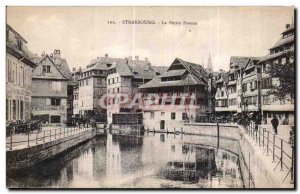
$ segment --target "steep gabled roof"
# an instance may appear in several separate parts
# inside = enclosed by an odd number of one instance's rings
[[[241,69],[245,68],[245,67],[249,61],[251,57],[237,56],[231,56],[230,61],[230,67],[234,67],[235,66],[239,68],[243,68]]]
[[[62,58],[61,60],[61,64],[58,66],[57,66],[65,76],[65,77],[70,78],[72,77],[72,75],[69,67],[67,62],[65,58]]]
[[[159,87],[178,86],[199,85],[207,85],[207,78],[208,78],[207,74],[201,65],[199,65],[181,60],[183,59],[176,58],[169,68],[165,73],[161,75],[156,77],[149,82],[139,87],[140,89],[151,88]],[[167,81],[166,82],[162,81],[161,80],[162,77],[169,77],[171,76],[181,76],[182,78],[181,80]],[[185,72],[189,72],[186,76]],[[180,64],[180,66],[176,65]]]
[[[45,55],[45,56],[41,58],[39,62],[37,63],[37,67],[33,70],[33,74],[32,78],[45,79],[55,79],[62,80],[60,79],[66,80],[70,79],[69,78],[65,76],[63,72],[57,67],[51,58],[47,55]],[[48,60],[47,59],[49,60],[51,66],[54,66],[58,71],[61,76],[58,77],[53,75],[52,73],[49,75],[45,75],[41,74],[43,75],[37,74],[41,72],[37,72],[37,68],[41,65],[44,60]]]

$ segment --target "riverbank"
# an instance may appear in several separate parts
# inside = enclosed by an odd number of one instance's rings
[[[8,171],[21,169],[29,167],[34,165],[42,161],[53,157],[65,151],[70,148],[88,140],[94,137],[96,133],[95,129],[89,128],[88,129],[71,134],[67,136],[56,139],[53,138],[51,141],[38,144],[28,147],[23,147],[19,149],[11,150],[7,150],[6,155],[7,160],[6,163],[6,168]]]

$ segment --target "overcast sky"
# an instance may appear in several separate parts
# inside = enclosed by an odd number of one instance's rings
[[[60,49],[63,57],[67,59],[70,67],[84,67],[94,58],[107,54],[112,57],[121,58],[138,55],[140,59],[147,57],[153,65],[160,65],[169,66],[176,57],[192,62],[207,65],[208,56],[211,52],[214,70],[223,69],[228,69],[230,56],[262,56],[267,54],[268,50],[279,38],[287,23],[291,23],[294,13],[292,7],[183,7],[78,7],[7,7],[7,22],[28,41],[28,46],[31,51],[40,55],[44,51],[49,54],[55,49]],[[126,25],[117,23],[127,19],[136,19],[162,21],[180,21],[197,22],[197,25],[164,25],[160,24],[150,25]],[[116,21],[117,25],[108,24],[108,21]]]

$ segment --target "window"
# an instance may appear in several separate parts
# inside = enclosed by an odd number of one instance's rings
[[[42,71],[45,73],[50,73],[51,72],[50,69],[51,71],[51,66],[45,65],[42,66]]]
[[[20,101],[20,119],[23,120],[24,109],[23,105],[24,107],[24,105],[23,101]]]
[[[9,107],[9,103],[8,105],[9,102],[6,98],[6,120],[9,120],[8,115]]]
[[[51,116],[51,123],[60,123],[61,121],[61,117],[59,116]]]
[[[161,112],[161,113],[162,118],[165,114],[165,112]]]
[[[13,118],[15,121],[16,117],[16,100],[13,100],[12,113],[13,111]]]
[[[108,85],[110,85],[110,79],[108,79]]]
[[[171,119],[174,120],[176,119],[176,114],[177,113],[173,112],[171,114]]]
[[[21,65],[21,77],[20,75],[21,79],[21,87],[24,87],[25,83],[25,76],[24,69]]]
[[[266,105],[270,105],[271,103],[270,104],[270,99],[269,95],[263,95],[263,104]]]
[[[188,118],[187,113],[182,113],[182,120],[187,120]]]
[[[59,81],[52,81],[52,90],[55,91],[61,91],[61,82]]]
[[[224,95],[224,91],[221,91],[221,97],[225,96]]]
[[[100,86],[101,82],[101,78],[97,78],[97,84],[99,84]]]
[[[88,83],[88,78],[86,81],[86,85],[88,85],[89,81]]]
[[[19,37],[17,40],[17,46],[19,50],[22,50],[22,41]]]
[[[60,106],[61,104],[61,99],[56,98],[52,98],[51,101],[51,105],[54,106]]]
[[[282,64],[286,64],[287,62],[286,57],[283,57],[282,60]]]
[[[150,119],[154,119],[154,112],[150,112]]]

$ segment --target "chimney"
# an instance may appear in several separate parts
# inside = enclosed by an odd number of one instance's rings
[[[135,56],[135,60],[139,60],[139,56]]]
[[[81,67],[79,67],[79,71],[81,71]]]
[[[105,58],[108,58],[108,54],[105,54]]]
[[[148,58],[146,57],[145,56],[145,61],[148,62]]]
[[[52,54],[51,52],[50,57],[53,61],[53,53]]]
[[[290,24],[286,24],[286,28],[287,30],[290,26]]]
[[[45,55],[45,51],[42,51],[41,57],[44,57]]]
[[[54,62],[56,65],[60,65],[61,63],[61,54],[59,49],[55,49],[54,52],[53,58]]]
[[[73,71],[76,71],[76,67],[73,67]]]

